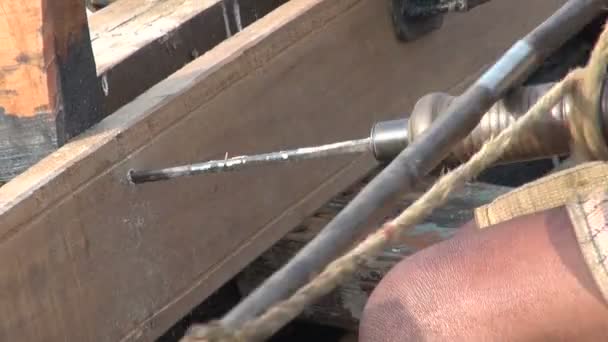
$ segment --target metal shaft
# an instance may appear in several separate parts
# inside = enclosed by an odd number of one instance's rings
[[[570,0],[556,13],[510,49],[501,59],[464,93],[455,99],[446,111],[423,135],[404,150],[333,219],[318,235],[283,267],[270,277],[223,318],[221,323],[228,328],[237,328],[247,321],[256,317],[306,283],[326,265],[347,248],[365,231],[364,223],[376,210],[399,194],[409,191],[423,177],[435,168],[450,152],[454,145],[466,137],[478,124],[484,113],[513,86],[518,86],[549,55],[580,30],[596,16],[605,4],[604,0]]]
[[[268,164],[276,164],[294,162],[302,160],[368,152],[372,152],[376,160],[382,163],[388,163],[410,144],[424,134],[438,117],[447,111],[450,105],[456,98],[445,93],[431,93],[421,98],[408,118],[378,122],[373,127],[369,138],[342,142],[314,147],[309,147],[250,156],[242,156],[150,171],[132,171],[129,176],[134,183],[142,183],[202,174],[235,171]],[[496,136],[528,111],[555,83],[547,83],[514,89],[490,108],[472,132],[466,138],[454,145],[450,154],[444,161],[447,166],[453,166],[465,162],[482,147],[485,142]],[[565,155],[569,153],[571,137],[566,120],[572,107],[570,98],[566,97],[546,114],[543,119],[536,122],[514,140],[497,164],[519,162]],[[598,122],[602,124],[604,132],[608,132],[608,87],[603,86],[602,91],[602,108]]]
[[[264,165],[300,161],[310,159],[368,152],[370,151],[370,138],[360,139],[336,143],[313,147],[307,147],[295,149],[249,156],[241,156],[211,161],[156,170],[138,171],[129,171],[129,179],[134,183],[141,183],[172,179],[173,178],[203,174],[233,171],[241,170],[247,168]]]

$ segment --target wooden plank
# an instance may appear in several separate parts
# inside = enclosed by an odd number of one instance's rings
[[[0,24],[0,142],[0,183],[15,176],[71,138],[100,120],[101,89],[97,83],[85,8],[82,0],[57,1],[45,0],[35,2],[10,0],[1,3]]]
[[[98,80],[94,79],[91,70],[94,66],[89,46],[73,48],[70,53],[81,60],[80,64],[70,59],[70,76],[64,77],[66,94],[74,94],[66,103],[66,111],[78,111],[77,120],[70,120],[82,125],[67,128],[69,134],[57,140],[56,129],[61,135],[62,125],[55,129],[53,117],[62,117],[59,113],[50,113],[50,120],[45,112],[34,113],[34,104],[42,101],[39,96],[47,96],[43,102],[50,104],[56,97],[47,85],[58,82],[46,80],[54,75],[53,68],[45,70],[36,66],[60,60],[48,53],[38,60],[15,62],[20,54],[37,54],[33,51],[20,51],[24,49],[43,49],[42,40],[36,35],[35,20],[42,20],[41,12],[29,7],[25,9],[28,13],[12,14],[15,9],[9,8],[5,26],[33,25],[18,37],[6,28],[3,39],[18,39],[6,45],[8,51],[2,55],[4,69],[8,71],[6,82],[11,84],[10,88],[3,89],[0,95],[0,103],[7,103],[6,114],[0,113],[0,131],[5,139],[0,142],[0,155],[12,160],[0,164],[0,183],[9,180],[74,136],[99,121],[203,53],[257,20],[287,0],[232,0],[228,6],[224,0],[122,0],[109,7],[90,16],[90,35],[97,66]],[[60,21],[60,24],[76,25],[69,30],[74,30],[86,23],[82,1],[65,13],[77,19],[73,21]],[[32,42],[18,47],[15,42],[23,40],[26,35]],[[39,87],[28,91],[14,88],[19,87]],[[16,93],[28,95],[16,100]],[[47,20],[48,32],[54,24]],[[89,35],[87,30],[83,35],[84,43]],[[14,114],[9,110],[20,110],[25,112]],[[95,96],[96,100],[87,99],[85,95]],[[82,84],[80,78],[72,75],[84,75]],[[46,105],[41,103],[35,107],[42,108]],[[104,91],[103,104],[100,90]],[[64,9],[57,11],[63,16]],[[83,91],[90,88],[89,94]]]
[[[287,1],[282,0],[120,0],[90,16],[90,26],[93,50],[97,64],[97,71],[105,93],[105,113],[112,113],[154,85],[221,42],[249,25]]]
[[[196,59],[0,189],[0,298],[0,340],[145,341],[156,337],[343,188],[368,173],[373,164],[366,158],[339,158],[209,177],[200,177],[136,186],[126,183],[128,169],[150,168],[225,156],[328,142],[367,135],[373,121],[397,117],[413,105],[416,99],[431,91],[448,91],[488,65],[522,35],[539,23],[564,1],[544,1],[530,8],[525,0],[497,0],[468,15],[450,17],[442,30],[412,44],[400,44],[393,38],[384,3],[373,0],[292,0]]]
[[[422,249],[450,238],[454,235],[461,226],[473,218],[473,210],[477,207],[488,203],[512,188],[480,183],[469,183],[464,188],[451,195],[447,203],[433,212],[425,221],[407,231],[400,244],[387,249],[368,264],[360,268],[353,277],[339,286],[331,293],[304,310],[299,318],[323,325],[333,326],[356,332],[364,306],[373,289],[389,270],[404,258]],[[315,236],[327,223],[344,208],[367,182],[365,179],[334,198],[277,243],[242,271],[235,279],[243,296],[248,295],[268,277],[288,261]],[[407,194],[394,203],[385,207],[386,216],[377,216],[370,221],[370,225],[379,226],[388,218],[394,217],[408,206],[423,193],[424,187],[420,187],[420,191]]]

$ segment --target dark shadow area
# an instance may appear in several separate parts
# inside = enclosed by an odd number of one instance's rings
[[[225,314],[240,301],[240,294],[234,281],[230,281],[200,304],[155,341],[158,342],[178,342],[183,337],[185,333],[191,325],[221,318]],[[293,321],[278,332],[272,338],[267,341],[272,342],[306,342],[310,341],[325,342],[332,342],[337,341],[345,334],[344,330],[301,321]]]
[[[159,342],[176,342],[180,340],[191,325],[194,324],[220,318],[240,301],[240,295],[234,281],[230,281],[197,306],[189,313],[173,326],[156,341]]]
[[[321,326],[317,324],[306,323],[306,322],[295,321],[286,326],[267,342],[307,342],[311,341],[322,342],[331,342],[338,341],[345,333],[340,329],[331,327]]]

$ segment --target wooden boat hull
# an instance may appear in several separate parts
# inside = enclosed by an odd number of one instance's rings
[[[155,338],[339,192],[367,174],[375,166],[368,156],[308,162],[296,165],[137,186],[129,184],[125,176],[131,168],[152,168],[232,155],[327,142],[368,135],[372,122],[404,115],[419,97],[431,91],[458,92],[523,34],[538,24],[564,1],[547,0],[529,7],[526,0],[497,0],[473,13],[449,18],[442,29],[417,42],[405,45],[395,41],[384,2],[375,0],[292,0],[191,62],[116,111],[100,123],[0,188],[0,318],[0,341],[147,341]]]

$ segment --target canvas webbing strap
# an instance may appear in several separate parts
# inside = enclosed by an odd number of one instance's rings
[[[492,202],[475,210],[475,218],[477,225],[481,229],[521,216],[559,207],[575,200],[579,196],[586,196],[596,189],[608,189],[608,163],[602,162],[589,162],[546,176],[509,192],[497,198]]]
[[[608,192],[605,187],[586,195],[580,197],[566,205],[570,219],[574,228],[583,257],[597,285],[605,300],[608,301],[608,262],[607,258],[608,254]]]

